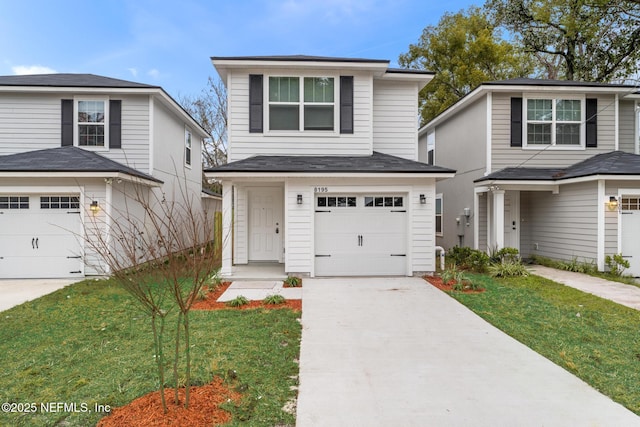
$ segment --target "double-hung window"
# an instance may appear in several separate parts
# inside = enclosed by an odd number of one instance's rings
[[[192,143],[192,136],[191,132],[187,129],[185,129],[185,165],[190,167],[191,163]]]
[[[525,119],[526,117],[525,138],[527,147],[575,147],[580,148],[585,146],[584,113],[584,99],[568,99],[528,98],[526,102]]]
[[[335,127],[335,79],[331,77],[273,77],[269,77],[268,95],[269,107],[268,111],[269,117],[269,130],[278,131],[302,130],[307,131],[333,131]]]
[[[104,147],[106,132],[105,128],[106,116],[106,101],[102,100],[77,100],[77,111],[76,120],[77,118],[78,142],[78,146],[95,147]]]
[[[435,232],[437,236],[443,236],[443,224],[442,220],[443,212],[443,199],[442,194],[437,194],[435,200]]]

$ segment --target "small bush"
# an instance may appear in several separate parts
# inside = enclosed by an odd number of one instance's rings
[[[241,307],[241,306],[249,304],[249,300],[245,297],[241,295],[239,295],[234,299],[227,302],[226,305],[230,307]]]
[[[218,268],[213,274],[210,279],[211,286],[214,290],[218,288],[222,283],[222,278],[220,275],[220,271]]]
[[[287,287],[300,287],[302,284],[302,279],[298,277],[292,276],[288,276],[284,281],[284,286]]]
[[[263,299],[263,303],[269,305],[277,305],[282,304],[286,302],[286,300],[282,295],[276,294],[271,294],[273,295],[269,295]]]
[[[204,300],[207,298],[209,291],[209,290],[203,287],[198,290],[198,291],[196,299],[200,301]]]
[[[489,273],[492,277],[506,277],[523,276],[527,276],[530,274],[526,267],[520,261],[508,260],[504,260],[504,261],[496,263],[491,264],[488,269]]]
[[[618,254],[614,254],[613,256],[609,255],[605,256],[605,263],[611,275],[618,277],[622,276],[625,270],[631,266],[628,260],[624,259],[622,253]]]
[[[454,266],[454,267],[446,270],[442,272],[441,277],[443,281],[443,284],[447,285],[452,282],[452,288],[454,291],[475,290],[480,289],[480,286],[474,283],[465,275],[464,271],[459,270]]]
[[[489,257],[485,252],[467,247],[460,247],[456,246],[447,251],[447,257],[449,262],[462,269],[475,271],[478,272],[485,272],[489,262]]]

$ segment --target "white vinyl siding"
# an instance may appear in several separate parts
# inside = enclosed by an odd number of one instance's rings
[[[634,110],[635,106],[633,101],[620,101],[619,116],[619,150],[631,153],[635,153],[635,126],[637,126],[635,117],[639,114]]]
[[[61,145],[61,99],[59,95],[11,94],[1,94],[0,99],[0,155],[5,155],[57,147]]]
[[[405,83],[375,80],[373,84],[373,150],[411,160],[418,160],[417,146],[418,134],[418,113],[417,109],[418,103],[418,89],[416,83]]]
[[[597,204],[597,182],[593,181],[579,184],[561,185],[559,195],[541,191],[521,192],[521,205],[527,208],[521,210],[521,236],[525,237],[521,245],[522,256],[530,256],[534,254],[555,259],[570,261],[575,257],[581,262],[595,260],[597,255],[597,225],[598,209],[606,208]]]
[[[510,104],[511,97],[522,97],[523,93],[493,93],[492,124],[492,139],[491,144],[492,156],[492,172],[508,167],[520,166],[525,167],[562,167],[574,164],[598,154],[609,152],[615,150],[615,99],[613,95],[586,95],[586,98],[596,98],[598,107],[597,130],[597,148],[562,150],[558,147],[551,150],[530,150],[510,146],[510,115],[511,111]],[[526,121],[522,125],[526,130]],[[441,140],[440,132],[437,139]],[[523,108],[526,112],[526,103]]]
[[[287,272],[294,273],[308,273],[312,270],[313,237],[312,233],[315,208],[314,199],[313,187],[307,183],[294,182],[286,183],[285,190],[285,218],[286,223],[285,238],[285,263]],[[297,199],[298,194],[302,195],[303,203],[298,206]]]
[[[290,132],[286,135],[281,132],[268,132],[268,122],[264,122],[264,133],[249,133],[249,72],[231,72],[227,79],[229,123],[228,136],[230,162],[244,159],[256,155],[372,155],[372,103],[373,79],[369,74],[355,73],[351,70],[343,72],[335,72],[335,84],[339,85],[339,75],[354,75],[354,134],[339,134],[339,122],[335,122],[335,131],[308,131]],[[265,70],[252,70],[250,74],[264,74],[263,84],[267,86],[270,73]],[[317,77],[317,73],[300,74],[310,77]],[[268,109],[268,100],[264,99],[263,109]],[[339,102],[336,98],[336,109],[339,109]],[[292,75],[293,71],[288,69],[287,74]]]

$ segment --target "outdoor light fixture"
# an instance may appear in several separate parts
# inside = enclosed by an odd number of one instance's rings
[[[297,204],[300,205],[303,203],[303,198],[302,194],[297,194]]]
[[[610,196],[609,200],[607,203],[608,209],[612,211],[616,210],[618,207],[618,201],[616,197],[614,196]]]
[[[92,201],[89,208],[92,213],[95,214],[99,211],[99,208],[98,201],[94,200],[95,201]]]
[[[420,194],[419,198],[420,202],[420,204],[426,204],[426,198],[425,194]]]

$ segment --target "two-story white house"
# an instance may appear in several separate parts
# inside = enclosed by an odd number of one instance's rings
[[[640,277],[640,159],[638,109],[640,97],[637,86],[531,79],[515,79],[484,83],[420,129],[420,160],[457,169],[456,177],[437,183],[437,241],[446,248],[458,245],[489,251],[503,247],[515,247],[526,257],[537,255],[567,261],[594,262],[600,270],[605,269],[605,256],[621,253],[630,261],[632,274]]]
[[[100,259],[87,243],[85,238],[99,235],[109,242],[112,224],[130,215],[140,220],[140,230],[144,231],[144,213],[136,200],[141,196],[153,200],[184,203],[185,198],[197,208],[201,206],[202,183],[201,142],[208,134],[160,87],[87,74],[52,74],[52,75],[0,76],[0,278],[33,278],[76,277],[108,273]]]
[[[221,180],[223,185],[223,241],[222,274],[234,276],[234,266],[262,262],[280,263],[286,273],[308,276],[363,275],[411,275],[435,270],[435,184],[437,179],[453,176],[455,171],[418,162],[418,91],[432,79],[432,73],[389,68],[389,61],[381,60],[303,56],[268,56],[264,57],[213,57],[212,61],[228,90],[228,164],[205,171],[208,178]]]

